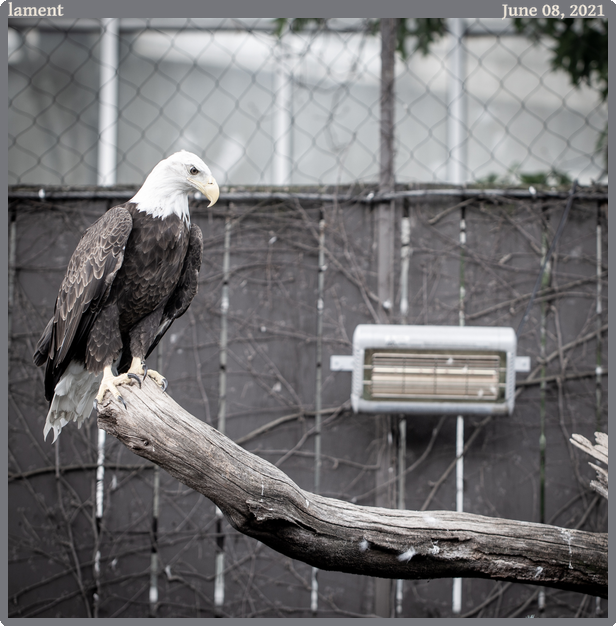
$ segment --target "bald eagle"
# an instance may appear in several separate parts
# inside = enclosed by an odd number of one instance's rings
[[[185,312],[196,293],[203,246],[201,230],[190,222],[187,193],[198,190],[214,204],[219,196],[219,188],[206,164],[196,155],[182,150],[158,163],[137,193],[127,203],[112,208],[86,230],[70,260],[56,300],[54,312],[37,345],[32,361],[38,366],[45,364],[45,395],[50,404],[43,434],[45,439],[52,428],[55,441],[62,428],[72,420],[80,426],[107,391],[124,404],[118,386],[149,376],[165,390],[167,383],[163,376],[145,366],[145,361],[174,320]]]

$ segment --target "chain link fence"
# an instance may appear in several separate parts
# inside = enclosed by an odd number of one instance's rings
[[[378,180],[380,40],[367,20],[328,20],[324,26],[276,35],[273,20],[64,20],[20,20],[9,20],[9,184],[83,185],[104,182],[99,137],[108,142],[117,184],[139,184],[158,158],[182,148],[204,155],[219,183],[229,185],[324,185],[373,183]],[[549,45],[544,41],[537,44],[514,32],[508,22],[497,20],[464,20],[457,31],[436,40],[427,56],[412,51],[411,37],[406,58],[398,55],[395,68],[395,178],[398,183],[437,182],[518,181],[518,173],[560,174],[588,183],[605,175],[605,159],[596,146],[607,122],[607,106],[590,87],[573,88],[566,73],[551,71]]]

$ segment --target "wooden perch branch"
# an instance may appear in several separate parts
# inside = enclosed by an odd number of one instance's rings
[[[524,522],[446,511],[415,512],[360,506],[303,491],[280,470],[268,462],[248,452],[214,429],[186,412],[149,379],[140,390],[136,385],[121,387],[127,409],[108,395],[99,407],[98,425],[139,455],[157,464],[178,480],[212,500],[223,512],[232,526],[240,532],[257,539],[279,552],[321,569],[387,578],[422,579],[449,577],[478,577],[548,586],[607,597],[608,547],[607,535]]]
[[[599,461],[605,464],[605,469],[590,462],[589,465],[595,469],[597,473],[597,480],[590,481],[590,486],[598,493],[608,500],[608,435],[600,432],[596,432],[595,437],[597,442],[594,446],[590,441],[581,435],[577,434],[573,434],[570,440],[573,444]]]

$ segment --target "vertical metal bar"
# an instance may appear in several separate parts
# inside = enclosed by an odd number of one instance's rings
[[[227,354],[228,332],[229,290],[230,254],[230,242],[232,226],[231,218],[227,216],[225,222],[224,246],[223,259],[223,279],[221,301],[221,325],[220,346],[219,369],[219,404],[217,428],[221,433],[225,434],[226,408],[227,374]]]
[[[546,444],[545,426],[546,404],[546,367],[545,363],[547,336],[547,305],[543,300],[541,303],[540,326],[540,356],[542,363],[541,371],[540,398],[540,523],[545,523],[545,466]],[[542,221],[542,265],[547,251],[547,231],[548,215]],[[551,262],[552,261],[548,260],[542,280],[541,289],[549,287],[550,280]]]
[[[397,18],[382,18],[380,23],[381,41],[381,68],[380,91],[380,168],[379,187],[381,192],[392,191],[394,186],[394,152],[393,148],[394,142],[395,108],[394,92],[395,78],[395,57],[397,22]]]
[[[101,23],[101,51],[99,97],[99,131],[98,154],[98,184],[108,186],[116,184],[117,148],[118,103],[118,85],[119,79],[118,70],[119,18],[102,18]]]
[[[596,342],[596,424],[595,428],[596,432],[600,432],[602,427],[602,334],[601,330],[602,322],[602,284],[601,280],[602,268],[602,205],[598,203],[597,210],[596,239],[596,279],[597,283],[596,288]]]
[[[227,216],[225,222],[224,248],[223,259],[223,281],[221,303],[221,326],[219,372],[219,393],[218,430],[224,434],[226,425],[227,360],[228,328],[230,255],[230,242],[232,226],[231,216]],[[221,615],[225,593],[224,568],[224,536],[222,527],[223,519],[222,511],[216,506],[216,547],[215,576],[214,595],[215,615]]]
[[[99,429],[98,432],[98,445],[96,493],[96,515],[97,531],[99,531],[104,509],[104,471],[105,449],[106,431]]]
[[[292,88],[293,82],[290,54],[290,49],[285,40],[285,33],[288,27],[285,27],[285,32],[281,33],[276,49],[276,65],[274,79],[274,119],[273,140],[274,144],[273,165],[273,184],[280,186],[291,184],[292,142]]]
[[[377,278],[378,282],[377,293],[381,305],[378,310],[379,319],[380,323],[389,323],[392,309],[393,295],[393,241],[394,237],[393,224],[393,218],[395,206],[394,201],[380,204],[377,210],[378,228],[378,257]]]
[[[395,186],[394,169],[394,120],[395,104],[394,95],[396,31],[397,27],[397,18],[381,18],[381,29],[382,48],[381,57],[380,112],[380,165],[379,192],[384,193],[393,191]],[[379,312],[382,323],[387,323],[392,309],[393,297],[394,223],[395,201],[379,203],[377,216],[378,222],[378,265],[377,269],[378,295],[381,305]]]
[[[394,190],[395,185],[394,164],[394,136],[395,102],[394,97],[395,69],[395,54],[397,34],[397,18],[381,18],[380,23],[381,46],[380,115],[380,156],[379,193],[386,193]],[[379,203],[377,210],[377,293],[380,303],[378,314],[381,323],[388,323],[393,307],[395,201]],[[385,448],[376,477],[377,488],[389,481],[394,460],[393,438],[392,427],[393,421],[389,415],[381,415],[377,424],[379,435],[384,437]],[[379,578],[375,580],[375,614],[387,618],[395,616],[394,591],[392,581]],[[395,506],[390,488],[377,490],[375,505],[389,507]]]
[[[539,441],[540,463],[540,492],[539,503],[540,509],[539,513],[540,523],[545,523],[545,471],[547,443],[545,429],[546,405],[546,367],[545,362],[547,338],[547,303],[542,301],[540,307],[540,357],[542,364],[541,370],[540,397],[540,437]],[[548,250],[548,230],[549,216],[542,211],[542,231],[541,248],[542,254],[541,267],[545,262],[545,269],[541,281],[541,289],[549,288],[551,267],[551,260],[546,258]],[[538,612],[544,612],[546,600],[545,591],[542,587],[538,595]]]
[[[465,298],[466,294],[465,283],[465,258],[466,236],[465,206],[461,210],[459,239],[460,249],[459,285],[459,326],[465,326]]]
[[[596,379],[595,383],[596,401],[596,419],[595,432],[601,432],[602,426],[602,334],[601,330],[602,322],[602,285],[601,281],[602,267],[602,206],[599,202],[597,206],[596,231],[596,328]],[[595,614],[597,617],[602,614],[600,597],[595,597]]]
[[[464,470],[463,460],[464,438],[464,416],[458,415],[456,424],[456,512],[463,512],[463,492]],[[452,612],[455,614],[460,614],[462,606],[462,578],[453,578],[452,601]]]
[[[405,509],[405,474],[406,436],[406,418],[402,415],[399,420],[398,425],[398,470],[397,474],[398,478],[397,508],[402,510]],[[396,608],[395,612],[397,617],[402,617],[402,604],[404,596],[404,580],[399,578],[396,582]]]
[[[314,617],[316,616],[318,609],[318,568],[312,566],[311,575],[311,611]]]
[[[316,421],[315,430],[315,493],[320,493],[321,455],[321,450],[322,388],[322,346],[323,324],[324,294],[324,274],[326,269],[325,262],[324,242],[325,230],[325,221],[322,207],[320,211],[319,228],[318,278],[317,311],[316,363],[316,385],[315,408]]]
[[[465,182],[464,166],[466,162],[466,136],[465,121],[466,117],[464,92],[465,70],[465,56],[463,43],[464,31],[464,18],[452,18],[448,20],[451,39],[451,45],[449,57],[448,108],[447,126],[448,158],[447,175],[450,182],[454,184],[461,184]]]
[[[463,512],[464,482],[464,461],[463,457],[464,443],[464,417],[458,414],[456,425],[456,512]],[[465,208],[464,205],[461,209],[459,232],[460,256],[459,281],[459,326],[465,326],[465,261],[466,231]],[[452,613],[457,614],[461,613],[462,603],[462,578],[453,578],[452,601]]]
[[[214,600],[215,609],[214,614],[218,617],[222,616],[222,611],[224,604],[225,591],[224,568],[225,559],[224,558],[224,535],[222,531],[222,524],[223,518],[222,511],[216,506],[216,546],[215,569]]]
[[[99,130],[98,153],[98,185],[114,185],[116,181],[118,95],[118,42],[119,18],[102,18],[101,23],[101,50],[99,88]],[[101,553],[100,549],[102,520],[104,503],[104,474],[106,431],[98,429],[96,488],[96,549],[93,568],[97,591],[94,597],[94,616],[97,617],[100,604],[100,565]]]
[[[380,26],[381,36],[380,127],[380,162],[379,191],[384,194],[395,189],[394,157],[395,102],[394,97],[395,73],[395,56],[397,25],[397,18],[381,18]],[[377,292],[381,306],[378,311],[381,323],[388,323],[393,305],[394,229],[395,202],[379,203],[377,211],[378,236],[377,267]],[[390,469],[393,463],[392,436],[392,421],[387,414],[379,418],[383,421],[381,431],[386,438],[386,448],[381,463],[382,467],[377,474],[377,484],[388,481]],[[375,613],[382,617],[392,617],[392,583],[388,580],[378,578],[375,582]],[[390,500],[391,494],[389,489],[383,493],[377,492],[376,505],[389,507],[395,504]]]
[[[401,222],[401,260],[400,283],[400,311],[401,323],[406,325],[408,317],[408,277],[410,261],[410,220],[408,204],[405,200]],[[397,480],[397,489],[398,493],[397,503],[398,509],[405,509],[405,473],[406,439],[406,417],[401,414],[398,424],[398,446],[397,459],[398,463]],[[402,604],[404,597],[404,580],[399,578],[396,582],[396,617],[402,617]]]
[[[409,303],[408,298],[408,278],[411,252],[410,243],[410,221],[408,204],[405,200],[404,204],[401,225],[401,259],[400,282],[400,315],[402,324],[407,324]]]
[[[153,501],[152,531],[151,546],[150,581],[149,601],[150,605],[150,617],[156,617],[159,596],[158,587],[158,526],[160,502],[160,468],[155,465],[154,468]]]
[[[16,211],[11,209],[10,221],[9,244],[9,249],[8,302],[8,348],[7,352],[10,356],[10,352],[12,341],[12,326],[14,302],[14,290],[16,274]]]
[[[96,481],[95,492],[95,518],[96,536],[95,543],[96,547],[94,559],[93,572],[96,590],[93,596],[93,617],[98,618],[101,599],[101,582],[100,578],[101,572],[101,536],[102,520],[104,509],[104,471],[105,451],[106,431],[98,428],[97,463]],[[56,454],[57,456],[58,446],[56,446]]]
[[[324,274],[326,270],[324,245],[325,227],[324,211],[321,207],[319,221],[318,281],[317,298],[317,327],[316,350],[316,382],[315,405],[315,455],[314,490],[316,494],[320,494],[321,472],[321,434],[322,412],[322,345],[324,298]],[[318,568],[312,568],[311,587],[311,611],[315,616],[318,609]]]
[[[153,479],[153,504],[151,538],[150,588],[149,593],[150,613],[150,617],[156,617],[158,606],[159,591],[158,590],[158,533],[160,502],[160,467],[154,464],[153,469],[154,474]],[[163,340],[157,345],[157,371],[163,371]]]

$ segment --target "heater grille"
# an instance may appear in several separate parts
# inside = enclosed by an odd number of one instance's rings
[[[364,365],[364,400],[400,400],[497,402],[505,397],[506,364],[506,355],[498,353],[436,352],[387,351],[381,350],[366,350]]]

